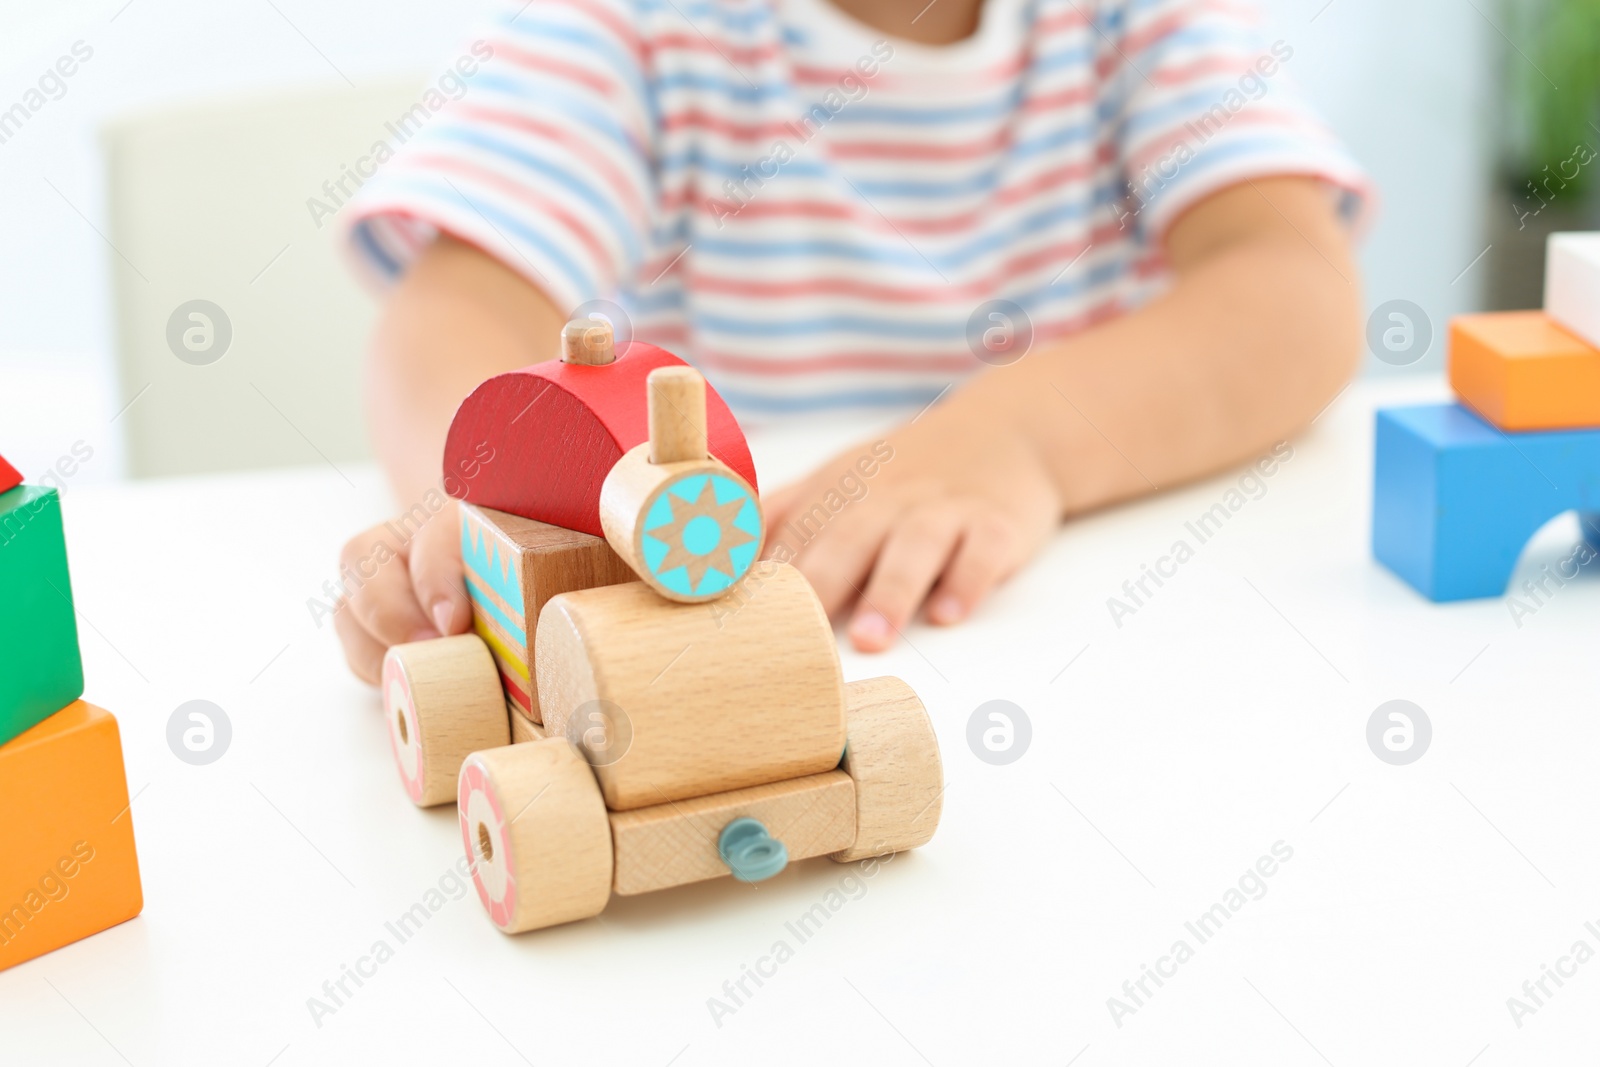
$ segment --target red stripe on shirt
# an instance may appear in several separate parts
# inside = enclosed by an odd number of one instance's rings
[[[454,173],[497,191],[509,198],[536,209],[558,223],[576,238],[593,257],[596,264],[608,264],[614,259],[591,229],[558,201],[545,197],[527,185],[478,165],[452,156],[419,152],[408,157],[407,161],[436,172]]]
[[[646,63],[652,48],[641,39],[633,25],[608,5],[587,0],[546,0],[546,2],[563,4],[590,17],[607,29],[624,49],[632,53],[642,63]]]
[[[547,54],[525,51],[503,43],[495,51],[495,59],[506,59],[511,65],[548,75],[552,75],[583,86],[608,100],[616,96],[617,84],[614,78],[585,67],[556,58]]]
[[[847,296],[893,303],[923,303],[954,299],[987,299],[1024,275],[1075,263],[1094,247],[1108,247],[1124,232],[1120,226],[1109,222],[1094,229],[1086,240],[1070,240],[1019,253],[1005,260],[987,276],[962,285],[922,286],[888,286],[830,277],[804,280],[754,281],[742,276],[726,276],[695,269],[683,279],[689,290],[765,300],[796,299],[823,296]],[[678,276],[690,268],[677,266],[691,257],[678,256],[652,274],[658,282],[663,275]]]
[[[776,357],[770,354],[748,355],[699,345],[694,348],[692,362],[697,366],[719,371],[757,377],[796,377],[830,372],[875,371],[959,375],[975,370],[975,356],[966,348],[922,355],[898,354],[873,351],[832,353],[824,356]],[[1107,298],[1068,318],[1034,325],[1033,344],[1037,345],[1072,335],[1121,315],[1124,311],[1120,298]]]
[[[890,218],[887,224],[874,212],[862,210],[855,201],[840,203],[809,200],[777,200],[758,196],[746,202],[741,209],[737,201],[711,197],[699,198],[688,190],[668,194],[662,197],[662,211],[671,212],[688,204],[707,214],[746,216],[753,218],[803,218],[857,221],[882,229],[888,224],[901,231],[920,234],[947,234],[976,229],[996,207],[1008,207],[1051,190],[1062,183],[1093,177],[1098,169],[1115,161],[1115,151],[1112,145],[1101,145],[1094,161],[1075,161],[1042,173],[1018,185],[999,190],[985,206],[947,216],[934,218]]]
[[[1234,113],[1220,128],[1207,131],[1193,124],[1193,120],[1159,135],[1157,139],[1144,142],[1129,155],[1128,169],[1137,174],[1148,170],[1152,164],[1164,158],[1181,143],[1188,143],[1192,149],[1197,150],[1235,126],[1280,126],[1286,129],[1303,133],[1307,125],[1293,113],[1280,110],[1262,110],[1259,106]]]
[[[462,103],[456,110],[464,115],[481,119],[488,123],[519,132],[536,134],[553,140],[572,153],[587,168],[598,174],[618,197],[624,201],[636,220],[642,224],[648,213],[636,187],[605,153],[594,148],[592,141],[571,128],[524,115],[487,107]]]

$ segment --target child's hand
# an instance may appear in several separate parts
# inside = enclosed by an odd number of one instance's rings
[[[886,650],[926,600],[928,621],[948,625],[964,619],[991,590],[1029,559],[1055,530],[1064,513],[1060,493],[1033,446],[1008,427],[997,426],[953,402],[933,409],[886,437],[888,448],[870,441],[838,455],[808,477],[767,497],[768,553],[792,552],[791,560],[807,576],[830,616],[856,604],[848,632],[858,651]]]
[[[464,585],[457,504],[453,499],[406,537],[405,518],[371,528],[350,539],[340,553],[340,567],[348,595],[335,612],[335,627],[352,671],[370,684],[379,684],[383,658],[389,646],[466,632],[472,618]]]

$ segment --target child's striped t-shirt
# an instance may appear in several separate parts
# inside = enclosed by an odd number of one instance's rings
[[[1223,187],[1276,174],[1321,177],[1353,216],[1367,197],[1366,178],[1291,86],[1295,49],[1263,37],[1252,7],[1227,0],[986,0],[976,34],[948,47],[923,46],[865,27],[823,0],[515,0],[463,45],[448,77],[399,122],[343,218],[359,261],[391,280],[441,230],[480,247],[523,275],[566,311],[602,309],[624,334],[665,346],[700,368],[741,417],[759,419],[830,408],[925,404],[961,378],[1134,308],[1165,284],[1162,233],[1184,209]]]

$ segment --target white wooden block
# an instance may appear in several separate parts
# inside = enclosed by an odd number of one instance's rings
[[[1547,243],[1544,303],[1546,313],[1563,327],[1579,336],[1592,346],[1600,347],[1600,232],[1572,232],[1552,234]]]

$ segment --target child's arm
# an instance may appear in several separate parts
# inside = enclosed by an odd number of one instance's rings
[[[367,413],[375,448],[402,505],[409,505],[440,485],[444,441],[459,403],[486,378],[557,356],[564,316],[540,291],[498,259],[443,235],[418,257],[390,294],[374,336],[366,370]]]
[[[927,598],[932,622],[955,623],[1041,547],[1063,517],[1182,483],[1248,458],[1310,422],[1352,376],[1360,353],[1358,280],[1347,240],[1324,187],[1311,179],[1283,178],[1232,186],[1202,201],[1170,227],[1166,248],[1177,279],[1171,291],[1137,312],[979,375],[888,438],[895,455],[871,478],[866,495],[829,519],[795,557],[832,614],[857,600],[849,635],[863,651],[886,648]],[[820,500],[861,456],[854,448],[769,503],[769,528],[775,531]]]
[[[796,558],[832,614],[864,592],[850,629],[858,648],[886,648],[933,589],[929,612],[933,622],[956,622],[1042,545],[1062,517],[1194,478],[1249,456],[1309,421],[1349,378],[1359,349],[1357,280],[1348,245],[1321,186],[1311,180],[1278,178],[1226,190],[1200,203],[1172,227],[1167,246],[1178,279],[1171,293],[1132,315],[976,377],[889,438],[896,455],[871,479],[867,496],[836,515]],[[386,304],[373,344],[368,375],[369,416],[378,452],[403,503],[409,506],[438,485],[443,442],[456,406],[483,378],[555,355],[563,315],[535,288],[487,254],[442,237],[410,268]],[[359,587],[334,619],[354,673],[375,683],[388,645],[464,630],[470,625],[453,505],[438,513],[408,545],[382,525],[357,535],[343,549],[341,565],[366,579],[376,557],[394,556]],[[769,529],[820,499],[859,458],[855,449],[769,500]]]
[[[449,425],[460,401],[487,377],[557,356],[563,315],[542,293],[494,257],[443,236],[418,257],[388,297],[373,339],[366,374],[367,415],[376,449],[403,510],[441,491],[441,458]],[[409,543],[396,538],[393,525],[376,526],[353,537],[341,551],[341,569],[364,580],[335,614],[335,624],[353,672],[376,685],[385,649],[394,644],[464,631],[472,616],[463,583],[456,512],[453,501],[428,520]]]

